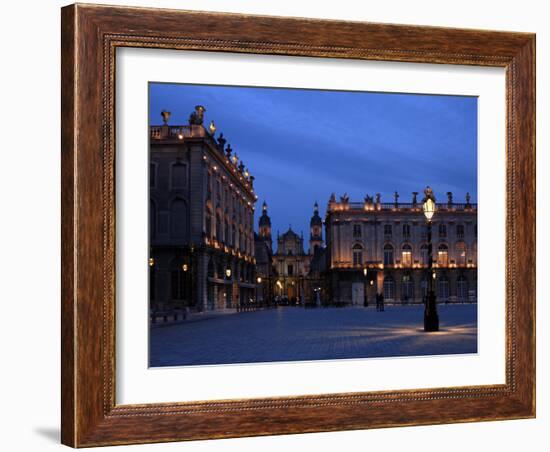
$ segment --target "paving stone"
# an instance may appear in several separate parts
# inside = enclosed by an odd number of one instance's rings
[[[477,304],[439,305],[440,331],[426,334],[423,330],[423,306],[387,306],[384,312],[378,312],[372,307],[328,308],[306,309],[295,307],[281,307],[274,309],[231,314],[197,322],[184,323],[150,330],[150,367],[165,366],[196,365],[338,359],[477,353]]]

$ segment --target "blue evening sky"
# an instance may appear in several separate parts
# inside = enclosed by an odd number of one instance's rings
[[[151,83],[149,117],[151,125],[162,124],[160,113],[164,108],[172,113],[169,124],[176,125],[186,124],[190,114],[198,104],[205,106],[205,126],[213,119],[217,127],[217,136],[221,131],[255,178],[255,190],[259,198],[256,208],[256,230],[262,202],[266,199],[275,239],[278,229],[282,234],[291,225],[296,232],[304,231],[306,250],[314,201],[319,203],[322,218],[332,191],[338,196],[348,193],[351,201],[363,201],[365,195],[381,194],[383,202],[392,202],[394,190],[399,192],[399,202],[410,202],[413,190],[420,192],[419,201],[425,185],[433,187],[438,202],[446,202],[446,192],[452,191],[456,202],[464,202],[466,192],[470,192],[473,202],[477,202],[477,97],[472,97],[270,88],[239,87]]]

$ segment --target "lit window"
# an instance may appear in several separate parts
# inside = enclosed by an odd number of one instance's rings
[[[440,244],[438,250],[438,266],[446,267],[448,264],[448,249],[447,245],[443,244]]]
[[[407,266],[408,267],[412,265],[412,248],[410,245],[406,244],[402,246],[402,262],[403,266]]]
[[[460,266],[465,266],[466,264],[466,259],[467,257],[466,252],[466,248],[465,243],[461,241],[462,242],[457,242],[455,247],[456,253],[456,257],[457,265]]]

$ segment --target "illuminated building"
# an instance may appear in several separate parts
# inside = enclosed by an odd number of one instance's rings
[[[149,193],[150,291],[151,308],[155,310],[186,308],[197,310],[209,310],[229,308],[251,301],[256,295],[253,219],[256,198],[253,185],[254,179],[221,134],[215,138],[216,128],[212,121],[208,128],[203,125],[205,108],[198,105],[186,125],[169,125],[170,112],[162,111],[163,125],[150,127]]]
[[[383,293],[386,302],[409,303],[422,303],[427,285],[428,247],[426,241],[426,223],[421,204],[414,192],[410,203],[399,203],[397,192],[392,203],[382,203],[378,194],[375,198],[367,196],[363,202],[350,202],[348,195],[341,196],[338,202],[333,194],[329,201],[325,221],[327,248],[327,274],[331,301],[337,304],[355,304],[374,303],[376,293]],[[447,202],[437,204],[437,211],[433,219],[433,255],[435,271],[435,286],[438,302],[471,302],[477,300],[477,204],[470,203],[469,194],[465,203],[455,203],[450,191],[447,195]]]

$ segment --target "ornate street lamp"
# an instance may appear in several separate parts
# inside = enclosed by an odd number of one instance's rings
[[[437,311],[436,297],[433,286],[434,275],[433,268],[432,239],[432,219],[436,211],[436,202],[435,197],[431,188],[428,185],[424,191],[423,210],[427,223],[428,258],[428,264],[427,291],[424,314],[424,332],[439,331],[439,319]]]
[[[256,297],[255,297],[257,302],[258,300],[258,288],[262,282],[262,279],[259,275],[256,279]]]
[[[368,268],[365,266],[363,269],[363,274],[365,278],[364,291],[364,298],[363,303],[365,307],[368,307],[368,288],[367,284],[368,278],[367,280],[368,272]]]

